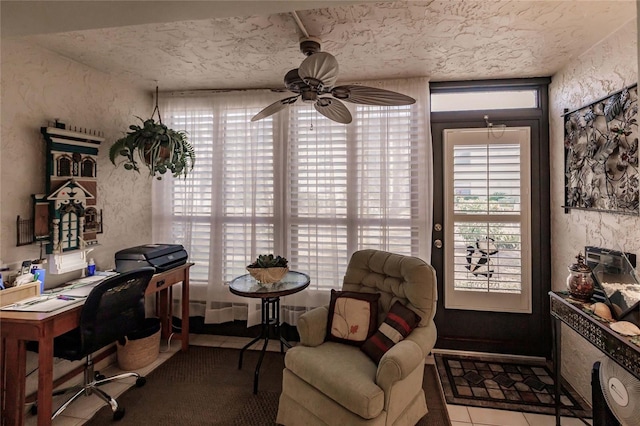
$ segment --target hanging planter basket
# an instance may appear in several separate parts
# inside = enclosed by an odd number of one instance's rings
[[[195,161],[195,151],[189,142],[185,131],[177,131],[169,128],[162,123],[158,103],[158,89],[156,86],[156,105],[151,117],[147,120],[137,117],[143,125],[133,125],[129,126],[130,131],[122,138],[117,140],[110,148],[109,157],[112,163],[117,166],[121,163],[125,169],[140,172],[140,163],[144,164],[149,170],[149,174],[160,180],[165,173],[169,172],[175,177],[186,177],[193,168]],[[157,112],[158,122],[153,118]],[[117,159],[124,160],[117,163]]]

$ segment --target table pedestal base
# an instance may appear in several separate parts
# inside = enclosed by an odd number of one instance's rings
[[[242,369],[243,357],[245,351],[250,347],[260,340],[264,340],[260,355],[254,373],[254,380],[253,393],[257,395],[258,389],[259,373],[269,340],[271,326],[274,326],[275,335],[280,343],[280,352],[284,354],[284,345],[291,349],[291,345],[281,336],[280,317],[280,297],[261,298],[261,331],[260,335],[252,340],[241,349],[239,359],[238,369]]]

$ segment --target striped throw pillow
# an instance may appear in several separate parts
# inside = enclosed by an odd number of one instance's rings
[[[421,321],[421,317],[398,301],[396,301],[392,306],[383,322],[375,333],[361,346],[361,350],[366,354],[377,364],[386,352],[397,343],[405,338]]]

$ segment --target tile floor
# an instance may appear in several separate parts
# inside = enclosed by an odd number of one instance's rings
[[[450,418],[453,426],[555,426],[555,418],[551,416],[455,405],[447,405]],[[54,420],[53,426],[80,426],[93,416],[102,406],[102,400],[94,396],[90,396],[76,401]],[[206,335],[190,335],[190,345],[235,348],[241,348],[251,339],[241,337]],[[163,341],[161,345],[161,353],[155,362],[138,372],[145,375],[160,365],[178,351],[180,347],[180,341],[172,340],[170,345]],[[134,378],[116,383],[110,383],[102,388],[115,398],[135,383]],[[98,365],[98,369],[107,376],[114,375],[120,372],[116,364],[112,363],[106,367]],[[580,426],[585,425],[579,419],[563,417],[561,421],[562,426]],[[26,426],[32,426],[37,424],[37,418],[27,413],[26,418]],[[280,351],[278,342],[271,341],[267,350]],[[55,408],[64,401],[63,397],[58,397],[53,400]],[[261,349],[262,342],[258,342],[250,349]],[[426,361],[432,363],[435,361],[431,358]],[[111,362],[115,361],[112,357]]]

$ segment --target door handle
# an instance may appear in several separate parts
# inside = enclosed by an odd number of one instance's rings
[[[443,241],[440,239],[436,239],[434,242],[434,246],[439,249],[441,249],[443,246]]]

